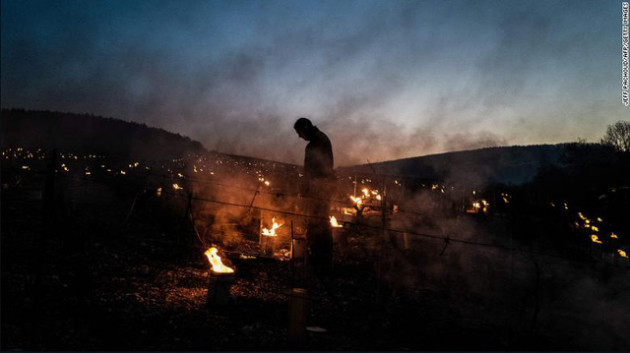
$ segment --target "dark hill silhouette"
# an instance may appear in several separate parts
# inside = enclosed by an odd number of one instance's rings
[[[500,147],[485,148],[476,150],[453,152],[374,163],[343,168],[339,168],[340,172],[367,174],[374,173],[396,175],[418,178],[441,180],[454,183],[463,183],[470,185],[491,183],[520,184],[530,181],[537,173],[540,167],[558,165],[565,152],[567,144],[559,144],[555,145],[540,145]]]
[[[32,111],[20,109],[2,109],[1,114],[1,139],[3,147],[17,146],[43,148],[48,149],[56,148],[61,151],[70,151],[76,153],[90,153],[105,154],[112,157],[126,158],[131,157],[143,160],[162,160],[182,157],[189,153],[195,153],[199,154],[207,152],[201,143],[191,140],[190,138],[141,124],[110,118],[105,118],[92,115],[45,111]]]

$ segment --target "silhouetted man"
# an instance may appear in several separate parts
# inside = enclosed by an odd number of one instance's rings
[[[307,222],[307,237],[310,255],[309,261],[315,271],[319,273],[325,273],[330,271],[332,267],[333,244],[331,230],[327,221],[330,208],[330,196],[333,191],[334,180],[332,147],[329,138],[306,118],[300,118],[293,124],[298,136],[309,142],[305,150],[304,169],[305,179],[300,188],[300,192],[307,200],[307,214],[311,216]]]

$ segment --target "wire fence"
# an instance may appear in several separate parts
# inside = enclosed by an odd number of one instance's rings
[[[213,180],[196,178],[188,175],[175,176],[156,172],[152,170],[144,170],[140,173],[123,175],[125,178],[144,182],[151,177],[155,177],[172,180],[182,180],[188,183],[202,185],[210,185],[227,189],[236,189],[254,194],[251,204],[238,203],[219,199],[213,199],[196,196],[190,191],[190,196],[177,192],[162,190],[162,194],[197,202],[208,203],[231,207],[270,212],[287,216],[315,219],[324,222],[329,222],[329,218],[282,209],[258,206],[254,205],[256,195],[261,194],[286,196],[290,193],[285,190],[268,191],[260,187],[254,188],[232,184],[228,184]],[[343,221],[343,225],[358,227],[397,234],[403,234],[441,241],[444,245],[442,255],[450,243],[455,243],[501,250],[529,255],[548,257],[572,262],[587,263],[593,262],[593,260],[580,260],[559,255],[524,249],[506,245],[469,240],[455,234],[443,235],[426,233],[408,229],[401,229],[391,228],[384,225],[376,226],[360,222]],[[98,182],[97,177],[91,175],[58,173],[57,176],[77,178],[94,182]],[[306,200],[323,200],[347,206],[350,202],[337,199],[328,199],[305,195],[300,197]],[[403,214],[423,215],[421,211],[400,209],[397,211]],[[46,170],[29,169],[28,172],[40,174],[45,174]],[[116,177],[116,175],[106,174],[100,174],[98,178]],[[202,239],[195,228],[196,237],[203,243]],[[191,220],[194,224],[194,216],[190,214]],[[135,197],[132,206],[131,212],[135,203]],[[613,264],[609,265],[627,268]],[[380,212],[387,212],[383,208]],[[16,168],[15,170],[24,171]],[[392,175],[384,175],[388,177]]]

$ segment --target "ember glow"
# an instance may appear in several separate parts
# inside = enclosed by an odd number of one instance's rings
[[[378,190],[372,190],[366,187],[361,189],[361,196],[355,196],[349,195],[349,197],[359,211],[364,207],[375,201],[373,200],[381,201],[382,199],[381,195],[379,194]],[[362,182],[363,184],[363,179]]]
[[[272,224],[271,229],[265,228],[263,228],[262,233],[262,235],[274,237],[277,236],[276,229],[280,228],[283,224],[280,224],[275,221],[275,218],[272,218]]]
[[[343,226],[338,223],[336,218],[334,216],[330,216],[330,223],[332,227],[336,228],[340,228]]]
[[[224,265],[221,259],[218,255],[218,249],[214,247],[210,247],[205,253],[209,261],[212,266],[212,271],[216,273],[232,273],[235,271],[229,267]]]
[[[475,214],[476,213],[482,212],[485,214],[487,214],[489,210],[490,203],[486,200],[484,199],[480,199],[482,200],[474,201],[472,202],[471,207],[466,210],[467,213]]]
[[[351,200],[355,203],[356,207],[360,208],[362,205],[362,199],[359,197],[349,196]]]

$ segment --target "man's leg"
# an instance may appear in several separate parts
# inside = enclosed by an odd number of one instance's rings
[[[327,221],[329,208],[328,201],[316,200],[313,203],[312,214],[314,217],[309,220],[307,234],[310,250],[310,257],[309,261],[316,272],[329,272],[332,268],[333,246],[332,233]]]

